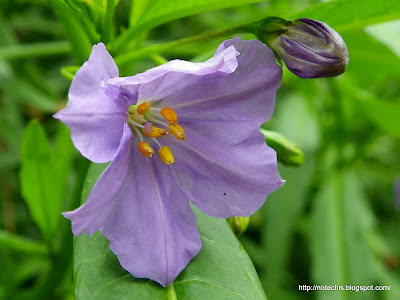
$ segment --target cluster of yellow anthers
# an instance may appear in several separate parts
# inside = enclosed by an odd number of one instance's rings
[[[158,151],[158,155],[163,162],[168,165],[174,163],[174,158],[171,151],[168,146],[162,146],[157,139],[158,138],[165,136],[169,133],[173,135],[176,139],[185,140],[185,131],[178,123],[177,115],[174,110],[168,107],[165,107],[161,109],[153,107],[152,108],[148,102],[144,102],[138,105],[131,105],[129,108],[129,115],[128,122],[132,130],[136,132],[140,140],[138,147],[141,154],[147,157],[152,157],[154,150],[148,143],[144,142],[143,137],[138,128],[140,128],[143,134],[148,137],[152,138],[159,148]],[[152,116],[154,111],[158,111],[161,115],[169,124],[165,123]],[[153,126],[152,123],[157,123],[168,128],[168,132],[166,129]]]

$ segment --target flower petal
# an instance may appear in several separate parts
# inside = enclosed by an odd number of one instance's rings
[[[207,214],[215,217],[248,216],[254,213],[265,201],[267,196],[283,184],[278,172],[276,155],[275,151],[267,146],[256,122],[236,121],[185,120],[181,123],[187,133],[185,141],[174,141],[169,146],[175,157],[174,176],[178,184],[193,203],[201,210]]]
[[[234,46],[240,54],[237,59],[238,61],[238,67],[235,72],[224,77],[205,78],[200,82],[195,85],[175,92],[167,97],[160,103],[160,107],[168,106],[176,111],[179,118],[192,119],[227,120],[250,120],[261,124],[267,121],[272,115],[275,103],[275,94],[280,85],[282,73],[281,67],[276,64],[273,52],[264,44],[256,40],[245,41],[239,38],[235,38],[226,41],[218,48],[217,53],[220,53],[225,48]]]
[[[106,84],[117,86],[128,90],[132,93],[135,89],[138,93],[138,98],[142,100],[160,100],[169,95],[175,91],[194,85],[206,78],[213,77],[216,75],[222,76],[234,72],[238,65],[236,57],[239,54],[232,45],[221,51],[205,62],[196,63],[180,60],[174,60],[162,65],[146,71],[146,72],[129,77],[115,78],[108,80]]]
[[[86,202],[76,210],[63,213],[64,216],[72,221],[72,231],[75,236],[84,233],[90,236],[95,232],[101,228],[115,200],[114,198],[123,184],[129,164],[129,152],[127,149],[131,140],[133,139],[132,133],[128,125],[125,125],[118,153],[114,159],[99,178],[94,186],[90,195]]]
[[[88,235],[99,229],[110,241],[110,248],[117,255],[122,267],[138,278],[149,278],[158,282],[164,286],[169,285],[199,251],[201,247],[200,236],[195,225],[195,218],[191,210],[188,200],[180,190],[173,186],[169,168],[162,163],[157,157],[151,159],[142,156],[136,149],[137,144],[134,140],[128,141],[124,138],[120,152],[101,176],[97,182],[87,202],[75,211],[63,214],[72,220],[74,234],[80,234],[84,228]]]
[[[112,98],[105,93],[102,84],[106,80],[118,76],[118,69],[103,43],[100,43],[93,46],[92,52],[89,58],[78,71],[74,77],[68,95],[69,100],[66,107],[54,115],[55,118],[59,119],[67,125],[71,132],[71,137],[75,146],[85,157],[94,162],[101,163],[109,161],[113,159],[117,152],[123,132],[123,126],[127,119],[126,113],[129,107],[129,102],[122,97],[116,97]]]

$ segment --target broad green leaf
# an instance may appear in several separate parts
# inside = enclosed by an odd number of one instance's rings
[[[140,19],[135,25],[130,27],[115,40],[112,46],[116,52],[120,52],[126,48],[130,41],[142,32],[164,23],[181,18],[193,15],[216,10],[259,2],[263,0],[178,0],[174,1],[164,0],[156,0],[150,8]]]
[[[373,233],[375,220],[368,206],[359,181],[357,174],[347,171],[335,171],[328,174],[327,180],[323,182],[320,192],[316,197],[310,221],[310,230],[309,234],[312,262],[312,283],[320,285],[344,285],[348,284],[368,286],[379,282],[375,266],[375,259],[366,238]],[[363,294],[352,292],[337,291],[333,292],[317,293],[317,299],[376,299],[378,292],[369,291]]]
[[[151,299],[186,299],[190,300],[201,299],[266,299],[255,270],[247,254],[234,236],[225,219],[215,219],[207,216],[195,209],[197,224],[202,237],[203,246],[199,254],[191,261],[187,267],[167,289],[157,283],[144,279],[135,279],[121,267],[116,257],[109,248],[107,240],[98,232],[91,237],[82,234],[74,239],[74,259],[75,293],[76,300],[98,299],[113,300],[138,299],[142,300]],[[106,165],[91,165],[82,195],[82,200],[86,199],[97,178]]]
[[[383,0],[379,1],[373,0],[354,0],[350,1],[346,0],[334,0],[313,5],[301,11],[291,14],[287,16],[293,19],[304,17],[323,21],[339,32],[362,28],[374,24],[396,19],[400,18],[400,1],[394,0]]]
[[[61,211],[67,179],[72,158],[75,153],[66,128],[61,125],[56,139],[56,144],[54,153],[50,148],[44,130],[37,120],[32,120],[27,126],[23,135],[21,157],[21,164],[20,177],[22,194],[26,202],[33,220],[36,223],[45,239],[49,241],[55,232],[61,216]]]

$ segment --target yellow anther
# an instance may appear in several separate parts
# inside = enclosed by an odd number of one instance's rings
[[[171,151],[170,150],[168,146],[163,146],[162,148],[158,149],[158,154],[160,158],[165,164],[169,165],[173,163],[174,163],[174,158]]]
[[[138,145],[139,150],[141,154],[147,157],[152,157],[154,151],[150,146],[150,145],[144,142],[139,142]]]
[[[162,137],[169,133],[166,131],[168,130],[152,126],[152,129],[150,133],[147,133],[143,127],[142,133],[143,132],[146,136],[153,137]]]
[[[168,122],[169,123],[176,123],[178,121],[177,114],[176,115],[175,111],[168,107],[164,107],[160,112],[160,113]]]
[[[185,140],[185,132],[184,130],[179,124],[175,123],[170,123],[168,127],[169,131],[172,135],[178,139],[183,140]]]
[[[142,115],[148,111],[150,107],[150,104],[148,102],[144,102],[140,104],[137,108],[137,113],[140,115]]]

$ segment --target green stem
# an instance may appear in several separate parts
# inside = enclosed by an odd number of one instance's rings
[[[70,47],[68,41],[57,41],[53,42],[47,42],[31,44],[19,44],[0,47],[0,59],[11,59],[20,58],[45,56],[60,55],[66,54],[70,52]]]
[[[177,300],[177,296],[174,288],[174,283],[172,283],[166,288],[167,290],[167,299],[170,300]]]
[[[253,23],[248,23],[218,31],[181,39],[170,42],[164,44],[154,45],[142,48],[136,51],[130,52],[124,55],[118,56],[115,60],[118,66],[120,67],[139,60],[150,57],[155,54],[159,54],[164,52],[170,49],[188,44],[204,41],[208,41],[219,37],[225,37],[233,34],[240,33],[254,33],[255,27],[255,22],[251,22]]]

